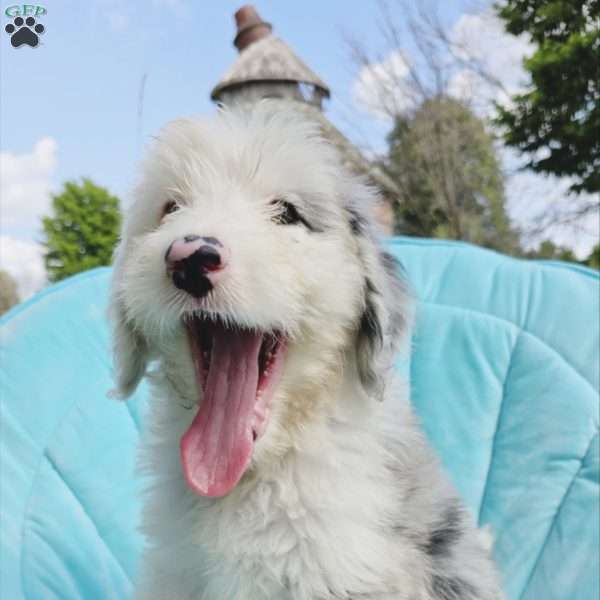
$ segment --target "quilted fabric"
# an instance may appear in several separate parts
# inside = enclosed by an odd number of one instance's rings
[[[389,248],[402,262],[419,303],[417,325],[409,364],[400,364],[410,375],[414,404],[432,444],[437,448],[453,481],[480,522],[492,524],[496,538],[495,552],[509,600],[596,600],[600,585],[599,562],[600,530],[599,385],[600,287],[597,273],[562,263],[526,263],[463,244],[398,238],[389,242]],[[1,322],[0,388],[2,392],[2,431],[0,437],[0,501],[2,521],[0,597],[15,600],[121,600],[131,597],[141,542],[137,529],[140,483],[133,477],[135,444],[142,422],[146,390],[143,386],[127,405],[106,399],[111,383],[105,308],[110,269],[97,269],[56,285],[6,315]]]

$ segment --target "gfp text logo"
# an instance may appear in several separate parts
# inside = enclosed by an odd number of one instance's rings
[[[26,17],[30,16],[37,17],[47,14],[47,11],[45,7],[38,5],[29,5],[25,4],[23,5],[14,5],[7,7],[4,14],[8,17]]]

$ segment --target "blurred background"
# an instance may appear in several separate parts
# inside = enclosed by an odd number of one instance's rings
[[[600,268],[600,95],[598,69],[600,62],[600,2],[596,0],[504,0],[500,3],[465,0],[326,2],[309,0],[299,3],[259,0],[240,11],[242,1],[194,2],[190,0],[75,0],[26,5],[3,2],[0,48],[0,312],[56,281],[109,262],[145,146],[168,119],[216,111],[216,103],[253,102],[268,96],[294,105],[319,122],[351,168],[371,179],[382,190],[381,225],[387,233],[463,240],[526,259],[559,259]],[[35,24],[19,26],[18,15],[31,16],[44,27],[36,45],[15,45],[15,31]]]

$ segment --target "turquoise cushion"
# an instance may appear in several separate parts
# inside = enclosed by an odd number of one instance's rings
[[[460,243],[398,238],[390,241],[388,247],[403,263],[419,304],[409,369],[413,400],[432,444],[438,449],[452,479],[481,523],[491,523],[496,535],[495,553],[509,600],[596,600],[599,587],[599,337],[600,293],[598,273],[568,264],[520,261]],[[2,392],[2,433],[0,437],[0,502],[2,522],[0,597],[15,600],[90,600],[130,598],[142,541],[137,531],[140,483],[134,477],[134,453],[147,393],[144,385],[126,405],[105,398],[111,386],[109,344],[105,315],[110,269],[97,269],[55,285],[7,314],[1,321],[0,388]]]

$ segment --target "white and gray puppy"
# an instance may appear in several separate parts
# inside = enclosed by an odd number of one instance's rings
[[[249,111],[223,111],[211,119],[175,121],[164,128],[150,150],[116,257],[111,304],[118,395],[128,397],[146,373],[154,386],[147,431],[142,436],[142,462],[151,480],[142,517],[147,540],[136,598],[160,600],[495,600],[501,597],[497,577],[482,536],[471,523],[414,422],[404,388],[393,385],[393,360],[400,343],[409,336],[410,301],[396,261],[377,247],[369,214],[375,193],[347,171],[316,125],[266,102]],[[390,399],[399,409],[392,435],[386,432],[381,399]]]

